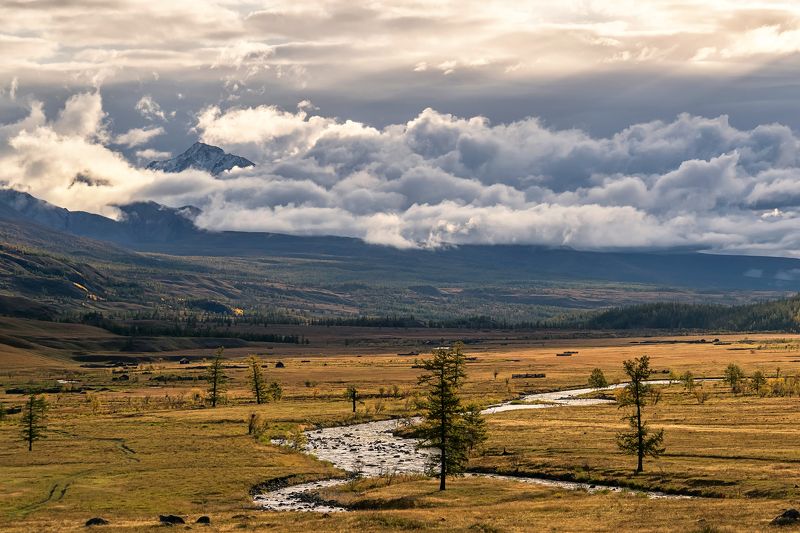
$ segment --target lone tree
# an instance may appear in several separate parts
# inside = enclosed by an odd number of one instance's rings
[[[352,401],[352,412],[355,413],[356,411],[356,405],[358,397],[358,391],[354,385],[349,385],[345,394],[346,398]]]
[[[691,392],[695,389],[695,381],[693,373],[688,370],[682,374],[679,378],[680,381],[683,385],[685,390]]]
[[[630,430],[621,432],[617,436],[617,443],[620,449],[625,453],[638,456],[636,474],[643,472],[643,460],[646,455],[656,458],[665,452],[663,444],[663,430],[651,433],[646,422],[642,418],[642,411],[651,401],[652,388],[646,382],[651,373],[649,365],[649,356],[623,361],[624,370],[630,380],[619,396],[619,408],[632,406],[636,409],[631,415],[622,418],[629,421]]]
[[[599,389],[608,387],[608,383],[604,375],[603,371],[599,368],[594,368],[588,380],[589,387]]]
[[[745,382],[746,376],[742,369],[736,363],[730,363],[725,369],[723,377],[723,382],[729,385],[733,393],[737,394],[741,392]]]
[[[420,429],[421,446],[437,448],[440,452],[430,470],[435,471],[438,465],[439,490],[446,490],[446,476],[462,474],[467,464],[470,449],[477,447],[486,439],[485,428],[478,409],[462,407],[459,391],[466,377],[465,370],[465,361],[461,344],[457,343],[453,348],[440,348],[433,350],[431,359],[423,360],[417,363],[426,372],[419,379],[419,383],[427,387],[427,395],[421,405],[423,412],[423,422]]]
[[[23,409],[23,414],[21,422],[22,426],[21,434],[23,439],[28,445],[28,450],[32,451],[33,442],[44,438],[44,432],[46,428],[44,421],[46,415],[47,405],[44,397],[38,397],[32,394],[26,403]]]
[[[250,370],[250,387],[254,395],[257,404],[265,403],[268,399],[269,395],[268,386],[264,377],[260,360],[255,355],[251,355],[248,359],[247,363]]]
[[[224,373],[223,358],[224,349],[220,346],[217,350],[208,370],[207,379],[209,386],[208,392],[210,401],[212,407],[216,407],[217,403],[220,402],[225,391],[225,386],[227,379]]]

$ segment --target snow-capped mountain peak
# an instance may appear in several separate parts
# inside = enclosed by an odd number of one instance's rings
[[[165,172],[176,173],[191,168],[203,170],[215,175],[236,167],[246,168],[254,165],[254,163],[245,158],[235,155],[226,153],[221,148],[196,141],[188,150],[171,159],[160,161],[151,161],[146,168]]]

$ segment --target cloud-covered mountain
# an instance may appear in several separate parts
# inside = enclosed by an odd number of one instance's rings
[[[363,123],[320,116],[305,102],[295,113],[270,106],[220,108],[211,106],[198,113],[195,129],[204,143],[219,145],[256,163],[253,167],[230,169],[222,181],[207,171],[190,167],[175,173],[139,168],[110,148],[101,96],[96,92],[72,96],[57,117],[48,118],[38,103],[24,119],[0,127],[0,182],[60,206],[117,218],[125,215],[116,206],[149,201],[175,207],[191,205],[201,209],[194,223],[209,230],[261,231],[297,235],[338,235],[401,248],[434,247],[455,244],[527,244],[590,250],[632,250],[688,247],[716,252],[800,256],[800,140],[790,128],[770,123],[749,130],[734,128],[725,117],[707,118],[683,114],[672,120],[635,124],[609,137],[596,137],[578,129],[556,130],[533,118],[497,125],[482,117],[463,118],[427,109],[408,122],[378,129]]]
[[[506,296],[517,303],[525,303],[509,288],[519,284],[562,283],[630,283],[655,285],[660,290],[677,287],[693,289],[795,291],[800,287],[800,259],[745,256],[726,256],[674,250],[660,253],[625,252],[593,252],[525,245],[467,245],[434,249],[403,249],[368,244],[358,239],[324,236],[298,236],[253,232],[212,232],[196,227],[193,222],[201,213],[194,207],[175,209],[149,202],[120,206],[121,218],[115,221],[98,215],[59,208],[29,195],[11,190],[0,190],[0,219],[26,225],[35,236],[37,227],[72,235],[110,242],[134,250],[186,256],[242,257],[271,258],[314,279],[359,281],[365,283],[389,284],[406,283],[427,292],[431,289],[419,285],[448,286],[453,283],[478,283],[485,287],[487,280],[510,291]],[[302,267],[286,261],[286,257],[303,258]],[[482,298],[481,289],[475,289],[473,297]]]
[[[120,214],[119,220],[114,220],[95,214],[61,208],[27,194],[9,189],[0,189],[0,208],[6,217],[29,222],[55,230],[81,236],[113,242],[117,244],[134,247],[141,244],[171,243],[194,236],[199,233],[192,220],[200,213],[197,209],[190,206],[174,209],[151,202],[138,202],[118,207]]]
[[[217,175],[235,168],[245,168],[255,166],[252,162],[245,158],[224,152],[221,148],[196,141],[188,150],[173,158],[161,161],[151,161],[146,168],[152,170],[158,170],[170,173],[178,173],[190,168],[205,171],[213,175]]]

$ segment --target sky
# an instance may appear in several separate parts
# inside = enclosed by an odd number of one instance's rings
[[[800,257],[800,75],[800,3],[723,0],[385,2],[322,0],[227,1],[179,0],[3,0],[0,9],[0,183],[63,207],[119,217],[118,205],[147,199],[174,207],[193,205],[203,210],[195,222],[203,228],[357,237],[371,243],[406,248],[467,244],[532,244],[596,250],[688,248],[716,252]],[[148,161],[177,155],[198,139],[253,160],[257,166],[214,177],[197,170],[168,174],[143,169]]]

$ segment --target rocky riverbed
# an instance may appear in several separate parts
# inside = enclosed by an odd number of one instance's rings
[[[417,447],[417,440],[394,436],[394,432],[400,424],[416,423],[415,419],[380,421],[306,431],[308,441],[305,452],[324,460],[353,475],[371,477],[389,474],[424,473],[428,464],[439,451]],[[343,508],[316,500],[311,494],[318,490],[346,482],[340,479],[331,479],[295,485],[256,495],[253,501],[266,510],[284,511],[343,512]],[[567,406],[588,406],[611,402],[608,400],[579,398],[584,395],[597,391],[597,389],[584,388],[523,396],[520,401],[540,403],[527,403],[507,402],[486,408],[482,413],[487,414],[523,409],[553,408]],[[535,478],[505,476],[490,474],[469,474],[476,476],[530,483],[572,490],[599,491],[622,491],[627,489],[610,486]],[[683,498],[656,492],[644,492],[649,498]],[[670,384],[668,379],[648,382],[654,385]],[[618,384],[602,390],[613,390],[626,384]]]

